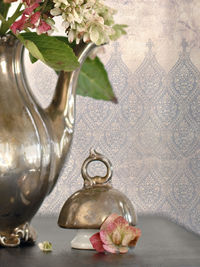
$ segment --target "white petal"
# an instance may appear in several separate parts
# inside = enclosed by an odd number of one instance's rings
[[[71,30],[68,35],[68,39],[70,43],[74,41],[75,35],[73,30]]]
[[[51,10],[50,9],[50,14],[53,16],[57,16],[61,14],[62,12],[59,8],[55,8]]]
[[[62,25],[66,30],[69,26],[69,22],[65,21],[64,22],[63,20]]]
[[[80,42],[80,38],[76,38],[76,44],[79,44]]]
[[[97,29],[95,28],[93,28],[90,33],[90,38],[92,42],[96,43],[98,41],[99,37],[99,33]]]
[[[85,33],[83,37],[83,41],[86,42],[88,42],[90,40],[89,35],[88,33]]]

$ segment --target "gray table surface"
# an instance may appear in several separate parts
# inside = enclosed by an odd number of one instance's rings
[[[140,267],[155,267],[168,266],[193,267],[200,267],[200,236],[194,234],[166,219],[158,216],[143,216],[139,218],[138,228],[139,226],[142,231],[142,236],[135,249],[126,254],[121,255],[97,253],[95,251],[77,250],[70,248],[70,241],[75,234],[75,230],[70,230],[62,229],[57,226],[57,218],[51,217],[38,217],[33,220],[32,225],[37,229],[38,235],[38,242],[46,240],[53,242],[53,252],[47,253],[43,253],[37,246],[12,248],[0,248],[0,267],[54,267],[78,267],[90,266],[101,267],[105,266]]]

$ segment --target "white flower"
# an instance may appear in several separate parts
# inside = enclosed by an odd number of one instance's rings
[[[70,25],[68,21],[63,21],[62,24],[62,28],[63,26],[66,30]]]
[[[97,27],[93,26],[91,26],[90,29],[89,34],[90,32],[90,38],[92,42],[97,43],[99,38],[99,34],[100,35]]]
[[[116,28],[114,28],[114,21],[113,17],[115,10],[110,8],[105,5],[99,0],[53,0],[54,4],[54,8],[49,12],[54,16],[61,15],[63,20],[62,26],[66,29],[67,34],[69,42],[73,42],[75,39],[77,44],[79,43],[82,38],[85,43],[91,41],[98,45],[109,42],[109,40],[119,36],[119,35],[124,33],[123,27],[119,31],[119,26],[125,26],[120,25]]]
[[[70,30],[68,34],[68,39],[70,43],[74,41],[75,37],[75,33],[74,30]]]
[[[85,43],[90,41],[90,38],[89,33],[85,32],[87,33],[84,33],[83,38],[83,40]]]
[[[62,14],[62,12],[60,8],[56,7],[55,8],[50,10],[50,14],[53,16],[57,16]]]

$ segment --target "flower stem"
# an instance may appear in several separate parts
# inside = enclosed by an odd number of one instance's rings
[[[6,21],[4,18],[4,22],[1,17],[0,19],[2,20],[2,24],[0,30],[0,36],[1,36],[5,35],[8,30],[10,27],[15,21],[22,13],[24,11],[20,11],[21,7],[22,7],[22,3],[20,3],[17,8],[13,15]]]
[[[2,14],[0,14],[0,19],[2,22],[3,23],[7,22],[6,21]]]
[[[24,31],[27,32],[32,32],[27,28],[25,28]]]
[[[41,13],[43,13],[47,5],[48,1],[49,0],[45,0],[41,10]]]

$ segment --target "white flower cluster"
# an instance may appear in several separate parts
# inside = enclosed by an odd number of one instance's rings
[[[106,6],[99,0],[53,0],[54,4],[54,8],[50,11],[52,16],[57,16],[62,15],[63,21],[63,26],[65,27],[69,42],[73,42],[75,40],[77,44],[82,40],[85,42],[91,41],[98,45],[109,42],[110,39],[115,39],[126,32],[122,29],[126,25],[114,25],[113,15],[114,15],[116,11]]]

